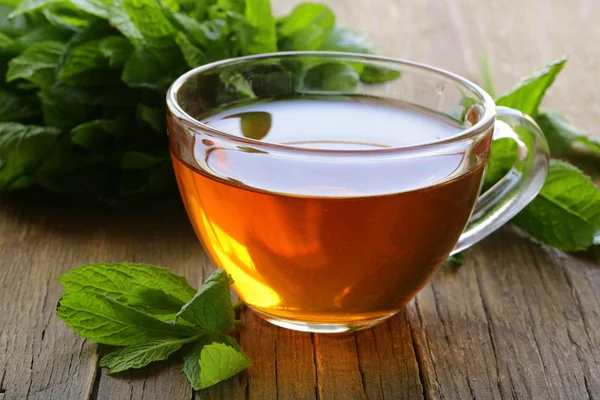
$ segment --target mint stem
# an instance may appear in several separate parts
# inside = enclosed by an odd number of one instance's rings
[[[195,341],[199,339],[205,334],[208,332],[202,328],[196,335],[186,338],[180,340],[181,343],[184,344],[190,343]]]
[[[234,302],[233,303],[233,308],[234,310],[238,310],[244,307],[245,305],[245,303],[243,301],[239,300]]]

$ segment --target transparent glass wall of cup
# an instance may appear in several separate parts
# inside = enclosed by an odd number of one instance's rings
[[[246,304],[269,322],[292,329],[317,332],[340,332],[370,327],[398,312],[430,279],[448,255],[467,248],[506,223],[538,194],[547,174],[548,158],[547,142],[533,120],[513,109],[496,107],[489,95],[472,83],[453,74],[426,65],[376,56],[342,53],[296,52],[261,55],[227,60],[200,67],[178,78],[168,93],[170,147],[180,191],[195,231],[215,264],[225,269],[233,278],[235,291]],[[298,94],[345,99],[357,94],[413,106],[452,120],[463,130],[457,135],[439,141],[402,147],[367,150],[330,150],[302,148],[229,135],[200,122],[203,116],[236,104],[293,96]],[[478,198],[492,140],[506,137],[516,141],[520,153],[512,170],[497,184]],[[370,71],[382,79],[348,80],[348,76],[315,74],[315,67],[335,64],[350,65],[357,71]],[[360,189],[367,186],[373,176],[385,192],[363,194]],[[440,183],[432,166],[440,164],[454,164],[453,172],[439,171],[446,181]],[[308,198],[299,186],[313,187]],[[267,179],[269,188],[260,187]]]

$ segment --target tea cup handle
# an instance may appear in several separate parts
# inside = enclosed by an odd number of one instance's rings
[[[506,223],[527,205],[540,191],[546,178],[550,156],[547,142],[539,126],[528,116],[514,109],[503,107],[497,107],[497,118],[494,130],[493,139],[510,138],[515,141],[518,147],[518,155],[517,160],[510,171],[498,182],[482,195],[478,199],[468,224],[451,253],[454,254],[476,243],[490,234]]]

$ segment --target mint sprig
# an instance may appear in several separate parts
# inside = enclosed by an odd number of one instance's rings
[[[526,208],[513,219],[514,223],[540,242],[565,251],[580,251],[598,243],[600,235],[600,192],[589,177],[576,167],[564,161],[551,160],[548,176],[540,193]],[[595,139],[586,136],[569,123],[562,115],[551,111],[540,111],[539,107],[546,92],[566,63],[566,56],[542,67],[523,79],[507,93],[496,100],[497,104],[517,109],[529,115],[538,122],[548,139],[553,157],[572,150],[575,143],[583,144],[587,149],[600,155],[600,145]],[[484,182],[486,188],[492,186],[512,167],[517,156],[517,146],[507,138],[493,142],[488,171]],[[487,85],[492,85],[489,71],[483,71]]]
[[[151,196],[172,188],[174,181],[166,137],[165,100],[166,91],[176,78],[190,69],[210,62],[240,56],[285,50],[318,50],[374,52],[375,47],[358,32],[338,25],[332,10],[325,5],[314,3],[301,3],[288,15],[277,18],[272,14],[271,0],[204,1],[170,0],[59,1],[55,0],[17,0],[0,6],[0,61],[6,66],[4,79],[0,79],[0,159],[9,161],[0,163],[0,192],[31,186],[40,186],[51,191],[84,195],[113,205],[147,200]],[[327,79],[330,85],[337,80],[336,72],[347,74],[343,90],[352,89],[360,73],[343,64],[311,72],[311,79]],[[226,91],[254,96],[251,84],[239,75],[228,77]],[[395,78],[398,72],[372,68],[361,77],[362,82],[379,82]],[[2,141],[2,136],[19,136],[26,131],[28,147],[20,148],[11,140]],[[286,90],[290,77],[282,75]],[[47,132],[52,132],[55,140],[48,140]],[[303,76],[303,71],[294,71],[294,75]]]
[[[214,272],[196,293],[184,278],[176,275],[167,269],[145,264],[123,263],[110,264],[89,264],[70,270],[58,279],[66,292],[59,301],[56,313],[68,326],[81,336],[98,343],[125,347],[105,355],[100,362],[100,367],[109,368],[111,374],[143,367],[155,361],[165,360],[189,344],[196,344],[184,357],[184,371],[195,391],[211,386],[238,373],[251,365],[250,360],[233,338],[223,333],[235,327],[234,306],[231,300],[229,289],[232,280],[221,268]],[[172,320],[166,320],[166,316],[173,316]]]

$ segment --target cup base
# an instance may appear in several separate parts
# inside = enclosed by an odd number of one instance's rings
[[[355,321],[347,324],[341,323],[328,323],[308,322],[296,320],[286,319],[268,314],[248,306],[250,309],[262,318],[274,325],[288,329],[302,332],[323,333],[340,333],[361,330],[370,328],[386,320],[395,314],[395,313],[379,318],[368,320]]]

